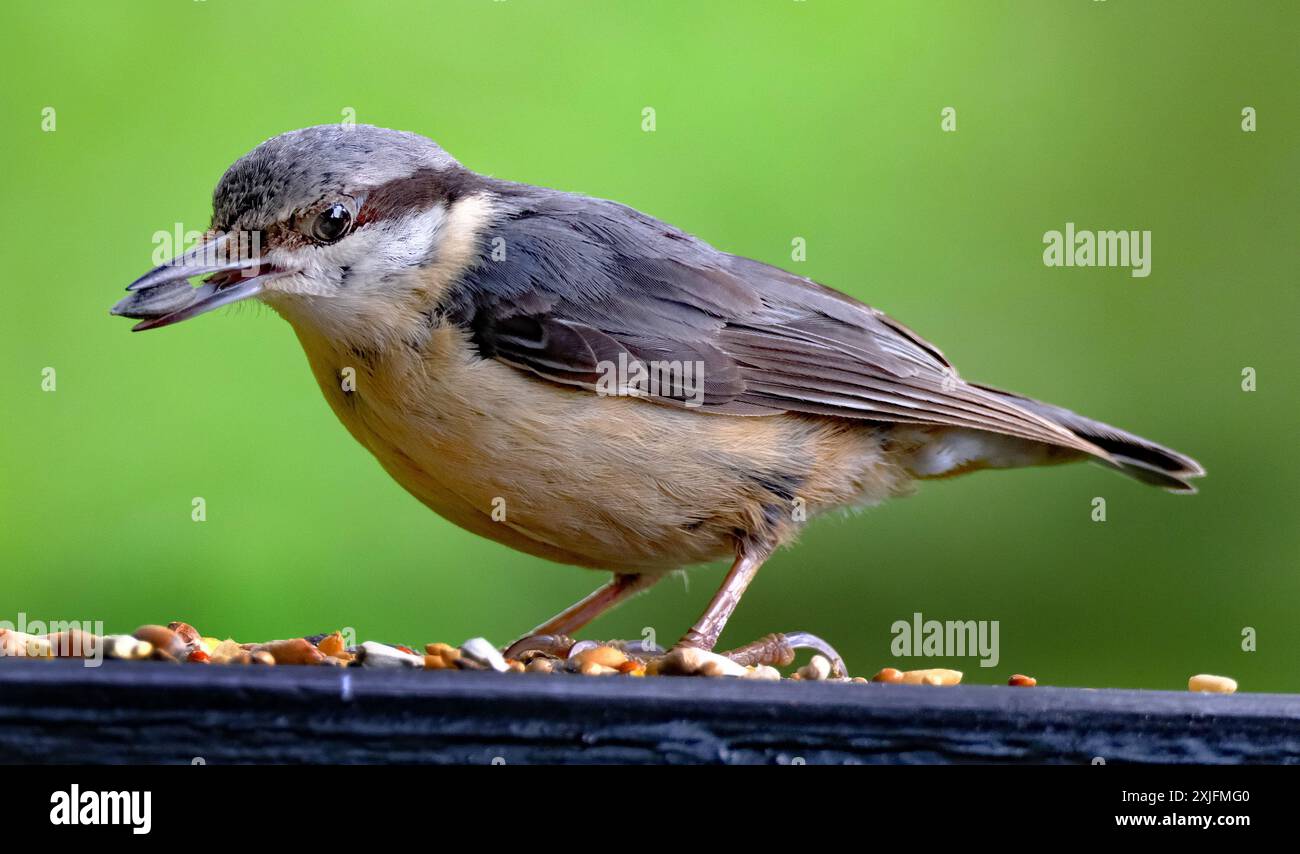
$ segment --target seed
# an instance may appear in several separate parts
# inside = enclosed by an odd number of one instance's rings
[[[145,641],[139,640],[129,635],[110,635],[103,638],[106,657],[123,660],[140,660],[150,658],[153,653],[153,645]]]
[[[275,665],[276,661],[272,653],[266,650],[255,650],[249,652],[250,663],[257,665]]]
[[[168,624],[168,628],[175,632],[178,638],[186,647],[190,651],[201,648],[202,643],[202,639],[199,633],[189,624],[182,622],[172,622]]]
[[[457,667],[457,662],[461,657],[461,650],[444,643],[431,643],[426,645],[425,667],[431,669],[453,669]]]
[[[592,676],[599,676],[617,674],[619,670],[594,662],[583,662],[578,665],[578,672],[583,675]]]
[[[317,648],[325,655],[333,657],[343,657],[348,655],[342,634],[338,631],[326,636],[317,644]]]
[[[580,666],[589,663],[596,664],[607,668],[616,669],[629,660],[621,650],[611,646],[598,646],[593,648],[586,649],[573,656]]]
[[[473,664],[492,669],[498,672],[505,672],[508,668],[502,655],[492,644],[482,637],[476,637],[468,640],[460,646],[461,656]]]
[[[775,668],[768,665],[757,665],[752,667],[748,668],[744,678],[768,681],[778,681],[782,678],[780,672]]]
[[[527,672],[544,673],[553,673],[555,666],[555,661],[551,659],[540,657],[536,657],[529,661],[526,667]]]
[[[692,647],[679,647],[673,649],[653,663],[653,670],[648,667],[646,672],[656,675],[746,676],[747,668],[723,656]]]
[[[902,673],[902,684],[918,684],[938,686],[948,686],[960,684],[963,674],[959,671],[937,668],[909,671]]]
[[[895,684],[903,682],[903,673],[896,668],[889,667],[881,669],[870,681],[877,682]]]
[[[372,641],[366,641],[361,645],[360,656],[361,664],[366,667],[395,668],[413,667],[420,668],[424,666],[424,657],[406,653],[394,647]]]
[[[428,669],[440,670],[441,669],[456,669],[456,659],[445,655],[433,654],[426,654],[424,657],[424,666]]]
[[[514,659],[507,659],[506,662],[510,672],[515,673],[520,673],[525,672],[525,667],[522,662]]]
[[[10,629],[0,629],[0,656],[31,657],[47,658],[53,655],[52,645],[48,639]]]
[[[217,664],[238,663],[232,660],[237,657],[248,659],[247,652],[243,649],[241,645],[232,639],[227,639],[217,643],[209,654],[212,662]],[[242,662],[249,663],[249,659]]]
[[[319,664],[326,656],[319,649],[304,638],[296,638],[271,642],[261,648],[271,654],[276,664],[289,665],[304,665]]]
[[[133,318],[156,318],[186,307],[195,301],[197,289],[189,285],[188,281],[183,281],[166,283],[132,292],[115,306],[114,310],[118,315]]]
[[[1014,687],[1035,687],[1038,681],[1033,677],[1020,674],[1015,674],[1008,680],[1008,685]]]
[[[1195,692],[1207,692],[1225,694],[1231,694],[1236,692],[1238,685],[1236,681],[1228,677],[1205,674],[1200,674],[1190,677],[1187,690]]]
[[[201,649],[196,649],[189,654],[187,661],[193,663],[211,663],[210,655]]]
[[[722,677],[728,675],[727,670],[721,663],[713,660],[704,660],[696,671],[696,675],[713,678]]]
[[[180,661],[188,655],[189,650],[187,645],[176,632],[169,628],[159,625],[143,625],[132,634],[135,638],[148,642],[153,645],[155,658],[172,661]]]
[[[823,681],[828,678],[831,670],[831,666],[829,661],[825,656],[819,655],[814,655],[810,660],[808,664],[801,668],[797,671],[803,680],[812,681]]]
[[[445,643],[431,643],[426,645],[426,654],[433,655],[452,661],[460,657],[461,651],[457,648]]]
[[[94,658],[101,640],[96,635],[77,628],[73,628],[62,632],[54,633],[47,636],[53,656],[60,657]]]

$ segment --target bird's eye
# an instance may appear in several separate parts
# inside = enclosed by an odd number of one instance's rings
[[[336,242],[347,234],[352,223],[352,216],[347,207],[339,203],[335,203],[319,213],[311,224],[310,233],[313,238],[322,243],[328,244]]]

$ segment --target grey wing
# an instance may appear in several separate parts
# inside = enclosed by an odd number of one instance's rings
[[[939,350],[879,311],[818,284],[766,264],[722,252],[669,225],[616,203],[529,187],[504,196],[511,207],[486,237],[503,239],[504,260],[482,259],[453,291],[446,312],[470,329],[481,353],[555,382],[596,389],[605,366],[630,361],[691,361],[702,365],[703,396],[700,411],[734,416],[796,412],[885,422],[969,427],[1067,447],[1107,459],[1105,450],[996,393],[963,382]],[[661,404],[683,405],[683,389],[669,389],[653,399]]]

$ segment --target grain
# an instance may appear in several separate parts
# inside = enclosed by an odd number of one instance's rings
[[[1238,685],[1236,681],[1228,677],[1206,674],[1200,674],[1190,677],[1187,690],[1195,692],[1204,692],[1224,694],[1231,694],[1236,692]]]
[[[963,675],[960,671],[939,668],[905,671],[902,675],[902,684],[941,686],[952,686],[960,683]]]

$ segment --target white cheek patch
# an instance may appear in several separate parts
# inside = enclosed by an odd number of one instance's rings
[[[380,221],[364,226],[337,243],[322,247],[309,247],[293,251],[273,250],[266,256],[274,266],[299,270],[298,274],[275,281],[275,289],[287,293],[325,297],[345,296],[354,293],[394,287],[401,276],[417,271],[421,265],[435,258],[447,218],[446,206],[440,205],[427,210],[409,214],[397,220]]]
[[[343,289],[365,286],[379,288],[392,287],[393,278],[416,270],[436,257],[447,218],[446,207],[440,204],[428,210],[408,214],[398,220],[378,222],[360,229],[349,239],[321,250],[320,256],[327,268],[336,270],[344,266],[351,267],[347,279],[339,283]]]

